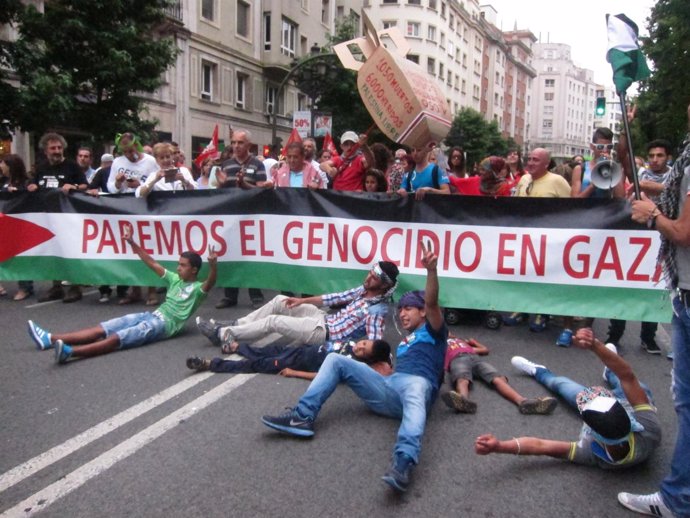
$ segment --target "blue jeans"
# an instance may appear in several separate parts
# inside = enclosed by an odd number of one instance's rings
[[[690,517],[690,465],[688,461],[690,457],[690,311],[684,306],[679,297],[675,296],[673,303],[674,315],[672,319],[672,342],[674,354],[672,380],[673,399],[678,421],[678,431],[671,466],[671,471],[662,482],[660,490],[664,502],[677,517]]]
[[[329,354],[309,387],[298,403],[296,409],[301,416],[316,419],[322,406],[334,391],[340,382],[346,383],[365,404],[374,412],[381,415],[402,420],[398,433],[394,450],[395,454],[404,453],[418,463],[421,441],[424,431],[427,413],[431,403],[433,388],[431,382],[423,377],[399,372],[385,378],[364,363],[335,354]]]
[[[579,392],[588,388],[564,376],[560,376],[556,375],[548,369],[539,367],[536,371],[535,377],[539,382],[553,393],[559,396],[573,408],[577,410],[576,398]],[[627,400],[619,379],[610,369],[606,369],[606,378],[612,392],[617,399]],[[651,392],[645,384],[640,384],[647,394],[649,401],[653,403]]]
[[[100,325],[105,331],[107,337],[115,333],[119,336],[120,343],[119,349],[125,349],[143,345],[166,338],[165,322],[152,313],[148,312],[129,314],[103,322]]]

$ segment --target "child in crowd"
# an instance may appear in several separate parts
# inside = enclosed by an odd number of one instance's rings
[[[371,169],[367,170],[363,178],[363,192],[387,192],[388,188],[387,181],[383,172],[377,169]]]

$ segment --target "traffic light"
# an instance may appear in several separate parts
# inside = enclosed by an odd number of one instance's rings
[[[597,97],[596,102],[595,111],[595,115],[599,117],[605,115],[606,111],[606,98],[604,97]]]

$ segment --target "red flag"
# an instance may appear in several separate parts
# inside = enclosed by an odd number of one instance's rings
[[[295,142],[300,143],[302,142],[302,139],[299,133],[296,128],[293,128],[291,133],[285,145],[281,151],[281,158],[285,159],[287,146]]]
[[[323,149],[330,151],[332,159],[340,156],[329,132],[326,132],[323,143]]]
[[[205,159],[218,153],[218,125],[216,124],[212,137],[212,139],[202,152],[198,155],[194,162],[200,168]]]

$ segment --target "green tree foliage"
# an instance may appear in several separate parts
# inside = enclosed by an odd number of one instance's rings
[[[7,47],[7,63],[19,82],[11,85],[4,81],[0,96],[3,116],[22,129],[39,133],[51,128],[74,128],[91,136],[95,142],[111,141],[115,133],[130,130],[145,133],[153,128],[155,121],[142,119],[143,101],[136,93],[155,91],[161,84],[162,73],[175,61],[177,51],[173,39],[164,34],[165,8],[170,5],[169,0],[52,0],[46,2],[43,14],[32,5],[23,6],[16,15],[15,26],[18,30],[18,38]]]
[[[680,143],[687,131],[687,108],[690,103],[690,64],[690,11],[687,0],[658,0],[652,10],[646,25],[650,36],[642,39],[643,50],[653,63],[654,70],[651,78],[641,85],[636,122],[632,136],[643,135],[643,143],[656,138],[665,138],[674,143]]]
[[[356,72],[344,69],[337,58],[333,58],[330,62],[339,69],[337,80],[327,81],[318,101],[319,110],[333,112],[333,133],[334,139],[346,131],[351,130],[361,133],[365,131],[374,123],[362,101],[357,88],[356,79]],[[355,38],[357,31],[358,18],[353,15],[349,15],[336,23],[335,33],[328,36],[328,42],[325,49],[331,52],[334,45]],[[374,134],[372,140],[380,141],[386,138],[380,134]]]
[[[450,147],[461,146],[467,155],[467,170],[471,171],[474,164],[491,155],[504,156],[507,152],[510,142],[502,137],[496,121],[487,122],[478,111],[466,107],[457,112],[448,135],[445,140],[445,144]]]

